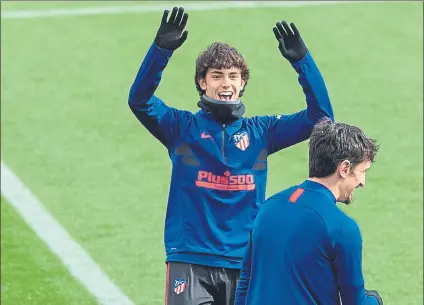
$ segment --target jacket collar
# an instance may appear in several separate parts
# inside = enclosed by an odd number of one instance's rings
[[[318,192],[330,198],[333,203],[336,204],[336,199],[334,195],[329,188],[328,188],[322,184],[314,181],[309,180],[305,180],[301,185],[301,187]]]
[[[215,127],[214,129],[217,128],[223,129],[224,125],[219,122],[209,113],[201,109],[195,115],[204,119],[208,121],[208,123]],[[227,135],[231,136],[237,132],[242,128],[244,120],[243,118],[240,118],[225,126],[225,130],[227,134]]]

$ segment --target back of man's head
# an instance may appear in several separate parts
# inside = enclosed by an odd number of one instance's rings
[[[309,148],[309,178],[322,178],[327,177],[335,173],[340,163],[344,161],[349,161],[351,170],[357,165],[365,161],[373,162],[379,148],[379,146],[376,141],[366,136],[360,128],[343,123],[333,122],[326,118],[316,124],[310,137]]]

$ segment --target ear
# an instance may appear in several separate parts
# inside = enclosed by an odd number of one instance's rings
[[[243,90],[246,83],[246,81],[242,79],[241,82],[241,89],[239,90]]]
[[[347,177],[348,176],[350,172],[350,168],[351,164],[349,160],[344,160],[339,164],[338,169],[337,168],[339,174],[343,179]]]
[[[198,81],[198,83],[201,89],[206,91],[207,87],[205,78],[200,78]]]

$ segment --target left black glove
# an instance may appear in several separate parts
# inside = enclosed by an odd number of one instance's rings
[[[279,43],[278,47],[282,55],[293,64],[303,58],[306,54],[308,50],[296,27],[294,23],[290,23],[291,29],[285,20],[281,22],[277,22],[275,27],[273,29],[275,36]]]
[[[373,290],[366,290],[366,295],[368,296],[372,296],[376,298],[379,305],[383,305],[383,303],[382,299],[377,291]]]

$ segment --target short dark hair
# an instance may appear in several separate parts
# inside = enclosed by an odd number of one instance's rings
[[[201,78],[205,78],[207,73],[208,69],[223,69],[237,68],[241,70],[241,78],[246,82],[244,87],[241,91],[239,96],[242,96],[248,81],[250,75],[248,67],[246,61],[236,48],[233,47],[228,44],[221,42],[215,42],[208,46],[206,50],[201,53],[196,60],[195,75],[194,79],[196,87],[200,95],[204,94],[204,90],[202,90],[198,82]]]
[[[345,160],[349,160],[351,164],[351,169],[354,169],[356,165],[365,161],[369,161],[374,162],[374,159],[380,147],[375,140],[367,137],[360,128],[343,123],[337,122],[332,122],[329,118],[324,118],[315,125],[310,137],[309,148],[309,178],[320,178],[329,176],[335,172],[339,163]]]

